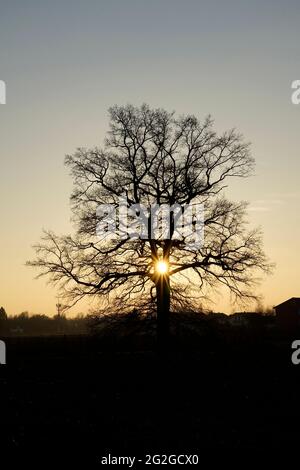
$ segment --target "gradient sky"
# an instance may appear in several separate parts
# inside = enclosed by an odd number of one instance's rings
[[[276,1],[210,1],[178,0],[36,1],[0,1],[0,78],[7,84],[7,105],[0,105],[0,197],[1,237],[0,302],[11,315],[26,310],[37,313],[55,314],[56,291],[41,280],[34,280],[34,272],[24,266],[25,261],[33,257],[32,244],[38,240],[43,227],[62,233],[71,232],[69,204],[71,181],[63,164],[64,154],[73,152],[77,146],[101,145],[108,126],[107,108],[113,104],[142,103],[203,117],[209,113],[214,117],[218,132],[235,126],[252,144],[252,152],[257,161],[256,176],[233,184],[230,193],[232,198],[250,201],[250,224],[263,226],[266,253],[277,265],[274,274],[263,282],[260,289],[266,305],[271,306],[293,296],[300,296],[299,274],[300,258],[300,192],[299,181],[300,159],[300,107],[291,103],[291,82],[300,78],[300,4],[298,0]],[[229,313],[233,308],[228,302],[219,299],[215,308]],[[86,305],[79,305],[71,312],[87,311]]]

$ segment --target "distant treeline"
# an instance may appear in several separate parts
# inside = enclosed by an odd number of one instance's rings
[[[8,316],[2,306],[0,309],[0,337],[19,336],[83,335],[90,333],[110,334],[114,331],[118,336],[129,335],[140,330],[145,332],[149,335],[153,334],[157,323],[153,317],[146,317],[140,314],[136,309],[130,314],[121,314],[100,316],[96,315],[91,315],[85,316],[81,315],[71,318],[67,318],[63,315],[56,315],[52,317],[42,314],[29,315],[27,311],[15,316]],[[275,318],[272,309],[253,312],[240,312],[229,315],[222,313],[204,312],[179,312],[171,314],[171,326],[173,330],[198,330],[202,332],[208,328],[212,328],[218,331],[230,328],[236,329],[236,327],[257,328],[263,328],[274,325]]]
[[[66,318],[65,316],[59,315],[52,317],[42,314],[29,315],[28,312],[23,312],[16,316],[11,317],[3,314],[3,310],[0,309],[0,336],[31,336],[54,335],[76,335],[87,334],[89,331],[87,317],[79,316],[72,318]]]

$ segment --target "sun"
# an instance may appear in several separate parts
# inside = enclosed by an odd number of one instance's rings
[[[166,274],[168,271],[168,263],[164,261],[158,261],[156,264],[156,271],[160,274]]]

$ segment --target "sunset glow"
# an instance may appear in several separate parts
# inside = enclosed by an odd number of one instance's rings
[[[156,267],[156,271],[160,274],[162,275],[168,272],[168,263],[164,261],[159,261],[158,263],[157,261]]]

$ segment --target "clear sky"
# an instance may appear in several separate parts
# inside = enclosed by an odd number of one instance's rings
[[[63,164],[64,154],[73,152],[77,146],[101,145],[108,125],[107,110],[110,105],[131,103],[137,105],[147,102],[151,107],[162,107],[182,113],[193,113],[200,117],[212,113],[219,131],[236,126],[252,144],[252,151],[257,163],[255,177],[232,184],[231,195],[234,199],[249,200],[251,224],[263,226],[266,252],[277,265],[274,275],[263,282],[260,289],[266,305],[273,305],[293,296],[300,296],[299,270],[300,262],[300,189],[299,185],[300,155],[300,107],[291,103],[291,82],[300,78],[300,3],[296,0],[276,1],[125,0],[52,0],[0,1],[0,79],[7,83],[7,105],[0,105],[0,197],[1,237],[0,302],[10,315],[25,311],[51,314],[55,313],[56,291],[41,280],[33,280],[34,272],[24,266],[25,261],[33,257],[32,244],[38,240],[43,227],[62,233],[71,232],[69,204],[71,181]],[[219,299],[216,308],[229,313],[233,307]],[[86,305],[76,307],[72,312],[87,311]]]

